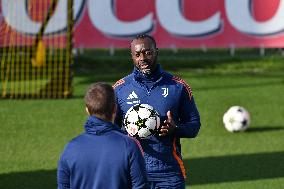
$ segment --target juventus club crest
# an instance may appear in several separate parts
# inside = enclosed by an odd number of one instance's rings
[[[162,95],[165,97],[169,96],[168,95],[168,88],[162,88],[163,92]]]

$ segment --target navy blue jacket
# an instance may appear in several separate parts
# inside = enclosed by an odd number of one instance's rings
[[[60,158],[58,165],[57,178],[58,188],[63,189],[67,188],[80,189],[126,189],[131,188],[140,189],[148,188],[147,174],[145,168],[145,164],[141,150],[139,147],[137,142],[123,133],[118,126],[114,125],[110,122],[106,122],[91,115],[85,123],[85,132],[72,140],[67,144]]]
[[[116,93],[118,108],[117,116],[115,121],[118,125],[122,125],[122,121],[128,109],[135,104],[148,104],[154,107],[158,111],[162,124],[167,118],[167,111],[171,110],[174,120],[177,125],[177,129],[173,135],[161,137],[157,135],[152,136],[146,139],[141,139],[140,143],[144,151],[144,157],[146,161],[146,165],[149,180],[162,179],[168,176],[170,178],[175,176],[179,179],[185,179],[186,174],[182,159],[181,152],[180,138],[194,138],[198,134],[200,126],[200,117],[192,93],[191,89],[185,81],[162,70],[158,64],[158,67],[154,73],[149,76],[145,76],[135,68],[133,73],[116,82],[113,87],[114,87]]]

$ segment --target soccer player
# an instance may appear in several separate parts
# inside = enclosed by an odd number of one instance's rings
[[[66,146],[60,158],[58,165],[57,178],[58,188],[61,189],[69,188],[78,189],[129,189],[143,189],[148,188],[148,183],[146,170],[142,152],[139,147],[137,142],[123,133],[119,127],[113,124],[116,111],[115,96],[113,89],[110,85],[103,83],[97,83],[90,86],[85,95],[86,110],[90,116],[88,118],[84,126],[85,132],[70,141]]]
[[[131,53],[134,66],[133,72],[129,75],[118,81],[113,85],[117,99],[118,109],[116,119],[116,123],[121,125],[127,110],[132,106],[136,104],[148,104],[154,107],[159,113],[162,124],[160,128],[159,133],[146,139],[141,139],[140,143],[144,151],[144,156],[146,163],[146,167],[151,188],[154,189],[162,188],[181,189],[185,188],[186,171],[182,160],[180,138],[193,138],[197,136],[200,128],[200,116],[194,100],[190,86],[182,79],[162,70],[161,65],[157,63],[158,50],[154,38],[148,35],[139,35],[131,41]]]

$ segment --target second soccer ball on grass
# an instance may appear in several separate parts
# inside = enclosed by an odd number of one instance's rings
[[[251,121],[249,112],[244,108],[240,106],[231,106],[225,113],[223,117],[223,122],[226,129],[230,132],[237,132],[244,131],[249,127],[250,121]]]

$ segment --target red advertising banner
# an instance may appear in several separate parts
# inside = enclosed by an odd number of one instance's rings
[[[177,0],[74,0],[74,5],[73,9],[75,22],[74,35],[74,46],[85,48],[107,48],[111,47],[120,48],[124,48],[129,46],[129,42],[135,35],[143,33],[149,33],[155,37],[159,48],[169,48],[173,47],[180,48],[219,47],[259,47],[276,48],[284,46],[284,0]],[[3,35],[21,34],[19,40],[26,41],[37,34],[42,23],[40,19],[33,18],[29,13],[28,4],[34,0],[1,0],[0,23],[0,46],[3,46]],[[59,38],[65,35],[65,31],[67,22],[67,0],[58,0],[58,4],[51,18],[45,31],[45,41],[52,37]],[[11,29],[3,30],[8,27]]]

